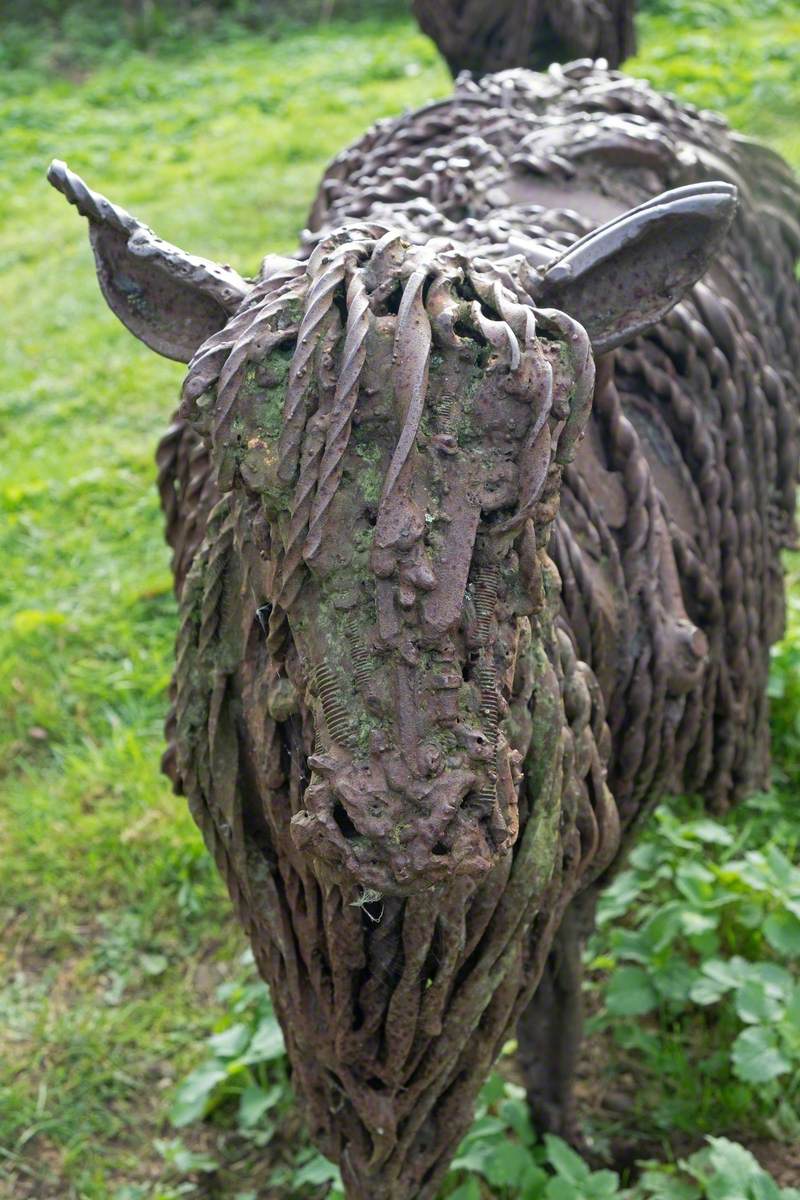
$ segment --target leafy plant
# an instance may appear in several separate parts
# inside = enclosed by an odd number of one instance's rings
[[[709,1137],[707,1147],[678,1163],[676,1167],[651,1166],[643,1172],[637,1188],[630,1193],[631,1200],[686,1200],[800,1200],[800,1191],[792,1187],[780,1188],[761,1167],[753,1155],[742,1146],[727,1139]]]
[[[178,1087],[170,1109],[171,1123],[179,1129],[207,1116],[228,1101],[235,1100],[237,1104],[236,1121],[239,1131],[265,1146],[270,1141],[276,1127],[276,1119],[292,1100],[287,1073],[283,1038],[267,989],[260,980],[250,977],[222,984],[217,990],[217,997],[226,1007],[226,1013],[206,1043],[207,1055]],[[241,960],[246,964],[252,963],[252,954],[247,950]]]
[[[770,825],[786,845],[792,844],[790,799],[774,794],[753,799],[723,821],[707,818],[692,801],[678,801],[654,814],[652,829],[600,902],[592,965],[597,970],[615,968],[600,987],[604,1007],[593,1023],[596,1030],[610,1027],[620,1045],[641,1055],[654,1080],[666,1070],[659,1035],[684,1046],[686,1067],[681,1085],[691,1089],[693,1068],[702,1070],[706,1090],[714,1096],[712,1129],[735,1124],[746,1108],[765,1130],[793,1132],[799,1127],[796,1107],[800,1094],[800,870],[763,835]],[[677,1117],[668,1103],[659,1114],[665,1129]],[[673,1055],[672,1084],[680,1073],[680,1055]],[[736,1087],[736,1081],[756,1087],[752,1093]],[[686,1127],[697,1121],[696,1105]],[[619,1018],[649,1018],[636,1024]],[[694,1048],[703,1052],[699,1063]]]

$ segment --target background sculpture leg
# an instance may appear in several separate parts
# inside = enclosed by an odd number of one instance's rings
[[[519,1045],[518,1060],[526,1087],[532,1122],[538,1133],[551,1132],[580,1147],[582,1142],[574,1106],[574,1081],[582,1037],[583,1011],[581,991],[583,970],[582,952],[593,922],[597,896],[592,890],[579,896],[570,904],[550,952],[540,984],[533,998],[519,1020],[517,1032]]]

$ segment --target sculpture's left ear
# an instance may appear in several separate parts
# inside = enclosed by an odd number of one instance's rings
[[[123,209],[92,190],[62,162],[55,160],[48,169],[48,180],[88,219],[99,284],[111,310],[134,335],[159,354],[187,363],[201,344],[225,325],[252,287],[230,268],[187,253],[157,237],[152,230]]]
[[[665,193],[602,226],[579,241],[546,268],[535,291],[535,305],[560,309],[580,322],[587,330],[596,354],[606,352],[658,322],[709,268],[733,219],[737,203],[736,187],[720,181],[689,186]]]

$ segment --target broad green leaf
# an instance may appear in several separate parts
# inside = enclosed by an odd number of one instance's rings
[[[341,1187],[341,1179],[338,1167],[320,1154],[314,1154],[305,1164],[294,1171],[293,1176],[293,1183],[295,1188],[308,1187],[317,1187],[327,1182],[332,1182],[336,1187]]]
[[[616,960],[626,960],[641,964],[649,962],[651,955],[651,949],[639,930],[621,928],[613,931],[610,941]]]
[[[474,1122],[470,1130],[465,1139],[465,1142],[475,1141],[500,1136],[505,1134],[506,1130],[505,1124],[497,1117],[490,1115],[486,1115]]]
[[[451,1164],[451,1169],[457,1171],[466,1171],[486,1177],[491,1169],[491,1164],[495,1146],[491,1142],[471,1141],[467,1145],[463,1143]]]
[[[731,912],[735,915],[736,923],[748,929],[759,929],[764,921],[764,897],[759,895],[757,899],[747,899],[741,898],[737,901],[735,910],[732,906]]]
[[[784,1003],[782,999],[773,995],[761,979],[751,978],[736,991],[735,1001],[737,1013],[742,1021],[748,1024],[770,1023],[778,1019],[784,1011]]]
[[[503,1098],[506,1094],[507,1082],[500,1073],[495,1071],[491,1074],[483,1085],[480,1092],[480,1099],[481,1103],[491,1106]]]
[[[715,888],[716,878],[713,872],[701,863],[690,862],[681,864],[675,872],[675,886],[685,898],[701,906],[710,903],[714,905],[718,898],[715,894]]]
[[[771,843],[765,847],[764,857],[771,874],[780,887],[789,892],[800,893],[800,872],[777,845]]]
[[[285,1054],[285,1046],[281,1029],[277,1019],[273,1014],[268,1014],[260,1022],[250,1042],[244,1061],[249,1063],[260,1062],[269,1062],[281,1057]]]
[[[749,1197],[753,1200],[784,1200],[785,1194],[775,1181],[775,1180],[765,1173],[759,1177],[754,1179],[750,1182],[749,1189]]]
[[[283,1090],[280,1085],[276,1085],[269,1089],[264,1089],[257,1085],[250,1085],[241,1093],[239,1104],[239,1125],[244,1128],[251,1128],[256,1125],[263,1115],[277,1104],[282,1094]]]
[[[606,992],[605,1000],[608,1012],[614,1015],[623,1016],[644,1015],[658,1006],[658,995],[647,973],[639,967],[621,967],[612,974]]]
[[[616,1200],[619,1196],[619,1179],[613,1172],[602,1171],[588,1176],[576,1184],[560,1175],[548,1182],[544,1194],[547,1200]]]
[[[486,1174],[487,1181],[494,1187],[512,1189],[512,1194],[517,1195],[524,1188],[529,1187],[538,1182],[544,1183],[548,1176],[534,1162],[528,1150],[514,1141],[495,1142],[494,1153],[489,1162]]]
[[[765,1123],[768,1132],[778,1141],[786,1141],[794,1145],[800,1145],[800,1114],[785,1095],[780,1098],[772,1116]],[[795,1058],[800,1058],[800,1042],[795,1053]],[[785,1035],[785,1021],[780,1031]]]
[[[744,1147],[725,1138],[710,1138],[707,1162],[714,1173],[707,1187],[708,1200],[728,1200],[732,1197],[742,1196],[743,1200],[781,1200],[780,1189],[761,1167],[751,1152]]]
[[[792,1065],[779,1048],[776,1035],[772,1029],[761,1025],[754,1025],[742,1031],[734,1041],[732,1049],[732,1058],[736,1075],[746,1083],[764,1083],[788,1072]]]
[[[732,1182],[743,1182],[764,1173],[762,1168],[752,1153],[740,1144],[723,1137],[708,1137],[709,1149],[707,1153],[709,1163],[717,1173],[728,1176]]]
[[[711,932],[716,929],[719,921],[719,914],[712,912],[700,912],[695,909],[683,908],[681,912],[681,923],[684,934],[689,937],[697,936]]]
[[[546,1186],[544,1194],[547,1200],[575,1200],[578,1196],[583,1200],[587,1200],[587,1192],[583,1190],[576,1192],[574,1184],[560,1177],[551,1178]]]
[[[200,1118],[204,1115],[209,1100],[217,1084],[227,1077],[227,1068],[217,1060],[209,1060],[193,1071],[185,1078],[179,1087],[170,1110],[170,1121],[177,1128],[181,1128]]]
[[[652,843],[642,842],[635,849],[629,857],[630,864],[638,870],[645,874],[649,874],[654,871],[660,860],[661,855],[658,847]]]
[[[701,963],[719,956],[721,946],[721,940],[715,929],[701,934],[693,935],[686,937],[689,944]]]
[[[643,883],[634,871],[628,870],[622,872],[602,895],[598,907],[598,923],[602,925],[606,924],[625,914],[631,906],[639,897],[644,888]]]
[[[449,1194],[447,1200],[481,1200],[481,1189],[477,1179],[473,1177],[461,1185],[453,1192]]]
[[[693,984],[690,990],[690,998],[694,1003],[705,1006],[717,1003],[729,989],[721,985],[718,981],[712,980],[702,974]]]
[[[250,1040],[250,1031],[244,1023],[238,1023],[208,1038],[208,1044],[213,1053],[221,1058],[235,1058],[244,1050]]]
[[[793,1041],[797,1040],[799,1051],[800,1049],[800,982],[794,986],[790,995],[782,1023],[786,1033]]]
[[[531,1124],[529,1108],[525,1098],[508,1098],[500,1106],[500,1117],[516,1134],[524,1146],[532,1146],[536,1140],[536,1136]]]
[[[555,1169],[562,1180],[574,1185],[583,1185],[590,1176],[590,1171],[584,1160],[561,1139],[549,1134],[544,1137],[547,1160]]]
[[[643,1172],[639,1180],[640,1187],[649,1200],[700,1200],[701,1194],[695,1184],[671,1174],[663,1174],[655,1169]]]
[[[758,962],[751,965],[750,974],[762,982],[770,995],[787,1000],[790,996],[795,983],[794,978],[788,970],[778,964],[770,962]]]
[[[599,971],[610,971],[615,967],[616,963],[615,958],[608,954],[599,954],[592,958],[585,964],[588,971],[592,972]]]
[[[700,977],[691,988],[690,998],[696,1003],[705,1005],[715,1003],[729,990],[737,988],[746,982],[752,966],[740,957],[736,956],[729,960],[710,960],[702,964]]]
[[[765,937],[771,946],[780,954],[789,957],[800,957],[800,919],[790,912],[783,910],[771,914],[764,923],[763,930]]]
[[[601,1170],[590,1174],[590,1184],[586,1195],[594,1200],[603,1200],[607,1198],[618,1197],[619,1191],[619,1177],[616,1173],[609,1170]]]
[[[681,927],[681,918],[682,906],[677,900],[660,907],[647,921],[641,928],[640,933],[643,940],[653,953],[659,953],[672,944]]]
[[[684,835],[705,843],[726,846],[733,844],[734,839],[731,833],[723,826],[716,822],[709,819],[698,819],[684,825]]]
[[[692,988],[698,977],[698,972],[683,959],[675,956],[663,966],[659,966],[650,972],[650,977],[657,992],[663,998],[677,1004],[685,1004],[689,999]]]

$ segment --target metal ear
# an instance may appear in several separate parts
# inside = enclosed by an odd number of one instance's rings
[[[736,187],[718,180],[669,191],[616,218],[587,235],[544,269],[534,295],[537,306],[561,309],[585,326],[596,353],[604,353],[658,322],[709,268],[732,222],[738,204]]]
[[[237,310],[253,286],[230,268],[188,253],[161,239],[147,226],[91,188],[60,160],[53,160],[46,177],[88,221],[100,287],[111,309],[132,333],[159,354],[187,363],[200,345],[226,324],[231,314]]]

